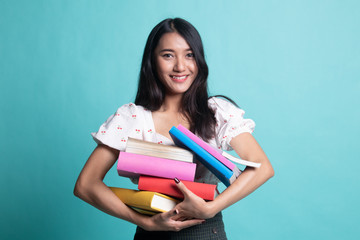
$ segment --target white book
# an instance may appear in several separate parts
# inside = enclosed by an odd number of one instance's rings
[[[221,154],[228,159],[236,163],[247,166],[252,167],[259,168],[261,165],[261,163],[258,163],[250,161],[245,160],[235,157],[231,155],[226,152],[223,151]]]
[[[186,150],[186,149],[174,146],[166,145],[140,140],[132,138],[128,138],[126,147],[125,152],[144,155],[149,156],[181,161],[193,163],[194,159],[194,154],[190,151]]]

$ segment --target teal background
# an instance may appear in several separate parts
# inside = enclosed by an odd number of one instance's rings
[[[246,117],[254,119],[257,125],[254,135],[267,154],[275,169],[275,177],[249,196],[224,211],[228,239],[359,239],[360,210],[359,205],[359,185],[360,85],[360,1],[265,1],[96,1],[74,0],[20,1],[0,0],[0,122],[1,143],[0,184],[1,188],[0,239],[131,239],[136,226],[105,214],[73,196],[73,186],[81,169],[95,145],[90,135],[121,105],[134,100],[142,53],[148,33],[161,20],[168,17],[183,17],[195,25],[202,37],[210,70],[209,85],[211,94],[224,94],[234,99],[246,112]],[[107,175],[105,182],[114,186],[135,187],[129,180],[118,177],[114,167]]]

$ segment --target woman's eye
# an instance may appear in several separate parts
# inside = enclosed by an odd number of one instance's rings
[[[192,53],[188,53],[186,56],[190,58],[193,58],[194,56],[194,54]]]
[[[163,57],[167,58],[171,58],[173,56],[170,54],[163,54]]]

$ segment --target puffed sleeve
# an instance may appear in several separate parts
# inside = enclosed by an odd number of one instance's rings
[[[99,144],[103,144],[118,150],[124,151],[126,146],[126,142],[129,136],[131,136],[134,129],[136,129],[136,125],[140,125],[139,124],[136,118],[137,117],[135,105],[131,103],[122,106],[101,125],[98,131],[91,133],[94,140]]]
[[[252,133],[255,127],[255,122],[252,120],[243,118],[245,111],[237,107],[228,101],[220,98],[213,97],[209,99],[209,107],[214,110],[217,123],[216,126],[216,135],[215,139],[219,147],[220,145],[222,149],[228,151],[233,149],[230,145],[230,141],[236,136],[240,134],[245,132]]]

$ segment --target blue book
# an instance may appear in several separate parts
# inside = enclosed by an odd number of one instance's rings
[[[183,133],[178,129],[173,126],[169,132],[175,144],[181,147],[184,147],[192,151],[198,156],[198,160],[206,167],[221,181],[228,187],[236,180],[236,175],[228,168],[224,165],[218,160],[204,149]]]

